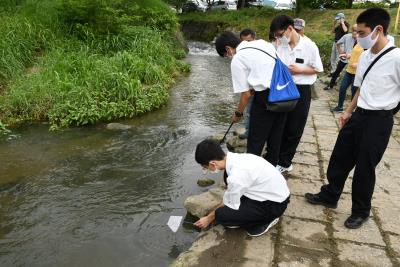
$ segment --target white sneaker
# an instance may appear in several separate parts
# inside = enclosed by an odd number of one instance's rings
[[[285,172],[289,172],[293,170],[293,166],[292,163],[289,167],[285,167],[278,165],[277,164],[276,169],[282,173]]]
[[[279,222],[279,218],[277,218],[273,220],[269,225],[265,225],[252,228],[247,230],[247,234],[252,237],[257,237],[262,235],[268,232],[269,228],[270,229]]]

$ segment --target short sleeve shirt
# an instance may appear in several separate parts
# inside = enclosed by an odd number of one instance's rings
[[[292,49],[289,45],[279,45],[277,51],[280,58],[284,64],[288,66],[293,64],[302,67],[307,66],[312,68],[316,70],[316,72],[323,72],[323,67],[318,48],[309,38],[300,37],[298,44]],[[317,78],[317,74],[308,75],[300,74],[292,75],[295,83],[299,85],[310,85],[314,84]]]
[[[357,106],[369,110],[390,110],[396,107],[400,100],[400,49],[396,48],[383,56],[379,60],[370,70],[362,83],[362,78],[365,72],[368,67],[380,53],[393,46],[389,41],[388,44],[377,54],[373,54],[370,49],[362,53],[358,65],[354,82],[354,86],[360,87],[360,94],[357,102]]]
[[[226,171],[228,175],[227,180],[228,187],[223,197],[223,201],[224,205],[236,210],[240,208],[240,199],[243,195],[253,200],[262,202],[267,200],[279,203],[283,202],[289,197],[290,193],[285,179],[282,175],[276,168],[263,158],[252,154],[240,153],[242,154],[228,152],[226,159]]]
[[[339,44],[342,46],[343,50],[346,54],[351,54],[353,48],[356,41],[353,37],[352,34],[353,33],[349,33],[347,34],[346,34],[341,38],[337,41],[337,44]],[[347,59],[345,60],[343,60],[341,59],[342,62],[347,63]]]
[[[236,53],[233,58],[231,64],[232,81],[234,93],[239,93],[247,91],[251,88],[257,91],[263,91],[270,87],[275,61],[276,51],[273,45],[263,40],[257,40],[250,42],[242,41],[236,49]],[[271,55],[270,56],[261,51],[252,48],[260,49]]]

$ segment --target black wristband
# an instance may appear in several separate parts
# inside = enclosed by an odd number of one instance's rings
[[[243,112],[235,111],[235,116],[238,117],[242,117],[243,116]]]

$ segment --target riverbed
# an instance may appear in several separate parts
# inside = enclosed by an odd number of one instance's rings
[[[58,132],[50,132],[47,124],[34,124],[25,126],[13,131],[12,135],[0,138],[0,266],[166,266],[190,246],[198,233],[194,228],[181,226],[177,233],[173,233],[166,224],[171,215],[185,216],[184,201],[188,196],[207,190],[197,186],[196,181],[203,176],[200,166],[194,161],[194,146],[207,136],[223,133],[228,127],[236,102],[231,87],[229,59],[219,57],[211,46],[201,43],[189,43],[190,52],[185,60],[191,64],[192,72],[186,77],[181,77],[170,91],[171,96],[167,105],[159,110],[134,119],[119,122],[133,127],[124,131],[110,131],[102,124],[90,127],[64,129]],[[218,176],[210,176],[217,180]]]

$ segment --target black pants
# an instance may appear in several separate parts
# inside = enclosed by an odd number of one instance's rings
[[[345,63],[340,60],[339,61],[337,65],[336,69],[332,74],[332,75],[329,86],[330,87],[332,88],[335,84],[337,79],[344,68],[347,64],[348,63]]]
[[[250,113],[250,121],[247,146],[247,153],[254,154],[260,156],[264,146],[267,142],[267,153],[265,157],[266,160],[273,165],[276,166],[278,162],[281,139],[284,127],[287,112],[274,112],[266,110],[266,103],[268,95],[267,90],[260,92],[255,92],[253,103]]]
[[[368,113],[358,107],[350,119],[340,131],[333,151],[330,159],[327,172],[328,184],[321,187],[321,197],[327,201],[333,203],[338,201],[343,190],[344,185],[350,171],[355,167],[352,185],[352,215],[359,216],[365,218],[369,216],[371,207],[371,201],[374,189],[375,181],[375,168],[380,161],[386,149],[390,136],[393,124],[393,117],[391,111],[379,111],[376,113]]]
[[[289,197],[284,201],[280,203],[271,201],[265,201],[261,202],[242,196],[241,199],[241,203],[239,209],[237,210],[232,209],[226,206],[219,208],[215,211],[216,221],[217,224],[221,224],[224,226],[238,226],[246,228],[250,228],[255,226],[268,224],[274,220],[282,215],[286,209],[289,202]]]
[[[296,85],[300,93],[300,98],[294,110],[289,112],[288,112],[286,120],[282,137],[278,164],[283,167],[289,167],[292,163],[293,158],[296,152],[296,150],[302,136],[307,119],[310,107],[311,97],[311,85]]]

